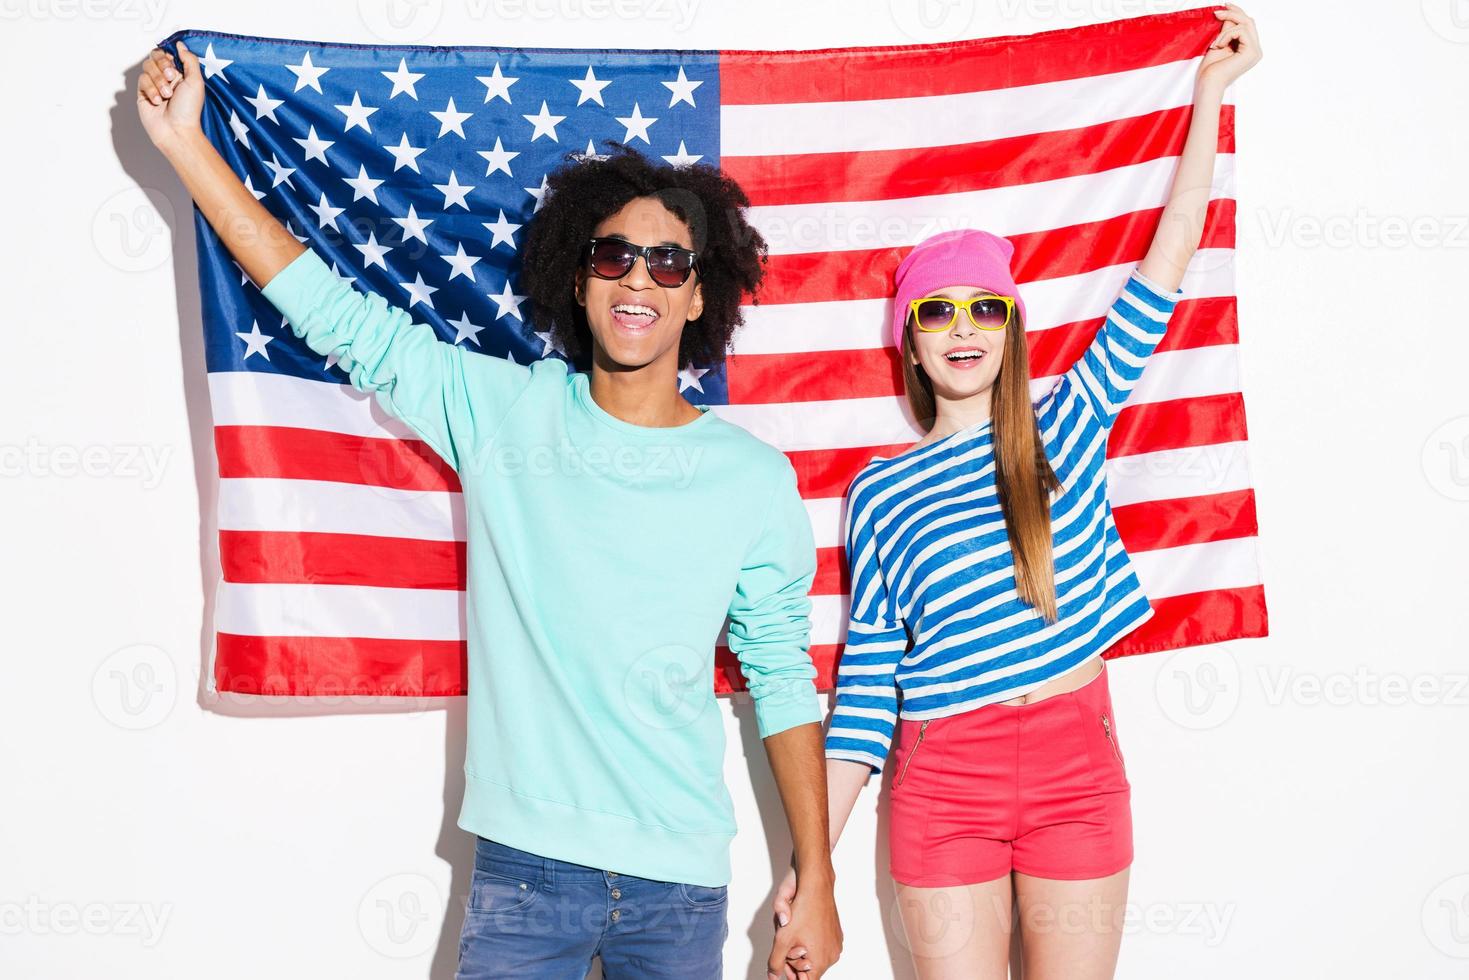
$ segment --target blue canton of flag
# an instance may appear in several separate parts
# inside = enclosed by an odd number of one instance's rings
[[[565,356],[535,324],[534,311],[519,290],[519,247],[546,190],[546,176],[571,154],[597,154],[612,139],[673,164],[719,162],[719,78],[716,52],[412,47],[378,48],[245,38],[249,58],[233,59],[229,35],[184,33],[161,44],[172,53],[179,37],[200,56],[206,79],[205,132],[257,198],[347,280],[404,308],[448,342],[522,363],[546,356]],[[346,375],[300,342],[242,272],[197,210],[207,370],[279,373],[343,383]],[[728,399],[722,366],[682,371],[679,386],[692,402],[719,405]]]

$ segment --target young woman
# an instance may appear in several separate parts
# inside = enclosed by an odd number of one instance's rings
[[[918,244],[897,268],[893,334],[904,364],[906,394],[916,419],[932,421],[927,435],[903,453],[871,461],[852,482],[847,503],[845,547],[851,574],[850,622],[826,744],[832,844],[836,843],[863,785],[891,759],[890,863],[915,969],[923,980],[1005,978],[1014,908],[1019,907],[1026,980],[1104,980],[1115,972],[1132,850],[1130,792],[1100,653],[1152,614],[1118,536],[1107,500],[1103,452],[1112,423],[1166,329],[1186,268],[1200,243],[1214,164],[1223,91],[1261,56],[1255,25],[1232,5],[1199,68],[1191,127],[1156,236],[1081,358],[1036,405],[1030,401],[1024,306],[1011,275],[1011,243],[976,229],[946,232]],[[778,892],[777,913],[796,880],[794,872]]]
[[[510,977],[582,980],[595,956],[609,979],[721,976],[734,815],[723,777],[724,730],[713,696],[714,640],[726,619],[799,854],[804,879],[791,922],[776,934],[770,962],[783,965],[793,944],[818,976],[837,958],[842,940],[833,900],[822,764],[821,711],[807,649],[815,547],[792,467],[781,453],[679,395],[679,369],[721,355],[740,319],[741,296],[758,288],[764,242],[743,220],[744,192],[714,167],[664,167],[626,149],[555,170],[524,247],[523,277],[541,328],[591,373],[569,372],[566,361],[548,357],[528,367],[456,347],[380,295],[349,287],[321,258],[352,258],[351,240],[323,233],[306,249],[249,192],[200,131],[204,82],[195,56],[180,42],[181,68],[156,48],[144,63],[137,102],[142,122],[224,244],[308,347],[336,357],[352,382],[415,432],[459,473],[466,515],[469,685],[464,797],[458,823],[477,838],[460,948],[462,980]]]

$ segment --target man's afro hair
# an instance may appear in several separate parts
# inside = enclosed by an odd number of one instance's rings
[[[534,306],[535,322],[578,367],[588,368],[593,346],[584,308],[575,300],[574,277],[584,258],[584,247],[597,225],[636,198],[655,197],[689,228],[694,250],[699,253],[696,281],[702,281],[703,309],[699,318],[687,323],[681,336],[679,367],[715,365],[724,357],[734,331],[742,324],[741,303],[744,296],[756,297],[764,274],[767,251],[765,239],[744,220],[749,201],[742,188],[718,168],[704,164],[676,166],[657,164],[623,143],[605,141],[611,152],[603,157],[574,155],[548,175],[542,207],[531,223],[522,251],[522,284]]]

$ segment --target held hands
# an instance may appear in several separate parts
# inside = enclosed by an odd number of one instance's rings
[[[140,119],[146,132],[156,147],[163,151],[181,139],[201,133],[200,120],[204,98],[204,80],[198,59],[181,40],[176,44],[184,70],[182,77],[175,67],[173,57],[160,48],[153,49],[141,65],[137,102]]]
[[[1235,4],[1228,4],[1226,9],[1213,11],[1221,23],[1221,30],[1203,57],[1198,76],[1198,85],[1216,93],[1222,93],[1227,86],[1260,61],[1262,54],[1255,21]]]
[[[823,886],[815,880],[807,882],[804,892],[798,890],[796,869],[792,867],[777,888],[773,902],[777,927],[772,951],[767,964],[767,977],[776,980],[818,980],[840,958],[843,936],[836,910],[832,886],[829,881]]]

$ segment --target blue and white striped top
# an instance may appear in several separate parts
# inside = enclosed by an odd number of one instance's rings
[[[1087,350],[1034,407],[1046,453],[1063,488],[1052,496],[1051,510],[1058,616],[1052,625],[1017,595],[1012,554],[995,486],[990,420],[892,458],[876,457],[854,478],[847,499],[845,548],[851,576],[851,604],[845,649],[838,668],[836,701],[825,743],[825,756],[863,762],[880,772],[890,747],[897,718],[922,719],[952,715],[1019,696],[1092,657],[1153,615],[1116,530],[1107,494],[1104,453],[1111,426],[1164,333],[1181,291],[1167,294],[1134,270]]]

